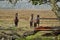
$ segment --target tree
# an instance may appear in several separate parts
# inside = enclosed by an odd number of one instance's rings
[[[50,3],[52,8],[52,11],[55,12],[56,16],[59,18],[58,14],[57,14],[59,9],[56,3],[60,0],[49,0]],[[46,4],[47,2],[47,0],[31,0],[29,1],[32,2],[33,6],[34,5],[40,4],[39,5],[43,4],[43,1],[45,1]]]
[[[58,13],[59,8],[57,4],[56,5],[57,1],[58,0],[50,0],[52,8],[52,11],[54,11],[56,15],[59,19],[60,22],[60,17]]]
[[[52,8],[53,11],[56,12],[57,12],[58,8],[57,4],[55,3],[57,3],[56,0],[50,0]]]
[[[53,11],[56,12],[57,12],[58,8],[57,4],[56,6],[57,0],[49,0],[51,4],[52,8]],[[33,5],[35,5],[39,4],[39,5],[43,4],[43,2],[44,0],[29,0],[31,1]],[[45,0],[46,1],[48,0]]]
[[[10,3],[15,5],[17,2],[18,1],[20,0],[8,0]]]
[[[55,13],[56,11],[57,13],[58,7],[56,4],[57,0],[49,0],[51,4],[52,8],[52,9]],[[45,1],[45,4],[47,0],[31,0],[28,2],[32,2],[33,6],[34,5],[40,4],[39,5],[43,4],[43,1]],[[18,1],[20,0],[9,0],[9,2],[15,5],[17,2]],[[21,0],[21,1],[22,1],[23,0]]]

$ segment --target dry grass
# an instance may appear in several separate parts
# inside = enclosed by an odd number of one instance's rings
[[[0,24],[1,26],[14,26],[14,17],[15,17],[15,13],[18,13],[19,14],[19,24],[18,27],[27,27],[28,26],[29,27],[29,19],[31,14],[33,13],[34,15],[36,17],[37,14],[39,14],[40,15],[40,18],[57,18],[57,17],[54,12],[52,12],[51,10],[16,10],[16,9],[0,9]],[[42,24],[40,24],[41,26],[52,26],[52,25],[54,26],[56,25],[59,26],[59,24],[60,24],[58,20],[47,20],[48,22],[46,22],[44,23],[44,21],[46,21],[46,20],[41,20],[42,22],[41,22]],[[49,21],[51,21],[49,25]],[[57,21],[57,22],[53,22],[53,21]],[[53,23],[52,22],[53,22]],[[57,24],[56,24],[57,23]]]
[[[24,32],[33,30],[33,28],[30,28],[29,25],[29,19],[31,14],[33,13],[36,18],[37,13],[38,14],[40,15],[40,18],[57,18],[57,17],[54,12],[53,12],[50,10],[17,10],[11,9],[13,10],[9,9],[11,10],[5,9],[0,9],[0,26],[5,27],[16,27],[14,25],[14,21],[15,13],[18,13],[19,15],[19,23],[17,28],[20,29],[20,32],[18,29],[18,32],[17,33],[21,35],[23,35]],[[40,23],[43,23],[39,25],[43,26],[60,26],[60,24],[59,20],[41,20],[42,22]],[[32,35],[31,38],[36,37],[40,37],[41,35],[42,34],[47,32],[45,30],[44,32],[40,32],[35,35]],[[29,38],[31,37],[26,37]],[[48,22],[45,22],[46,21]],[[56,21],[58,22],[55,22]],[[49,23],[50,23],[50,24],[49,25]],[[21,29],[22,29],[23,30],[21,30]],[[44,40],[44,39],[43,38],[43,40]]]

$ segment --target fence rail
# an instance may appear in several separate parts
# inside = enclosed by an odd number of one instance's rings
[[[39,18],[42,19],[53,20],[60,20],[59,18]]]
[[[58,18],[40,18],[40,25],[42,26],[46,25],[49,26],[60,26],[60,19]],[[42,24],[43,24],[44,25],[42,25]]]

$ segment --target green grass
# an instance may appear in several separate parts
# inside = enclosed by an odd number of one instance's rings
[[[42,36],[41,37],[42,32],[39,32],[34,35],[28,36],[25,38],[21,38],[16,40],[55,40],[55,37],[53,36],[48,36],[50,37],[44,36],[46,37]],[[58,35],[59,40],[60,40],[60,35]]]
[[[4,20],[2,20],[0,21],[0,24],[2,27],[8,27],[9,28],[11,26],[11,27],[14,30],[17,31],[20,35],[23,34],[24,32],[33,30],[34,29],[29,27],[29,23],[26,21],[25,20],[20,20],[18,27],[15,27],[13,23],[13,21],[4,21]],[[44,34],[45,32],[39,32],[34,35],[28,36],[24,38],[19,38],[15,40],[55,40],[55,37],[50,36],[50,37],[44,37],[40,35]],[[58,36],[60,38],[60,35]],[[24,21],[25,21],[25,22]],[[11,25],[12,25],[12,26]],[[19,31],[20,30],[20,31]],[[60,40],[60,39],[59,40]]]
[[[25,38],[15,39],[18,40],[55,40],[55,37],[35,37],[32,35],[33,36],[29,36]],[[60,38],[58,39],[60,40]]]

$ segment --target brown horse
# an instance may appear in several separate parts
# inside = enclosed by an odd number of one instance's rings
[[[16,13],[14,22],[16,27],[17,25],[18,27],[18,21],[19,21],[18,17],[18,13]]]

